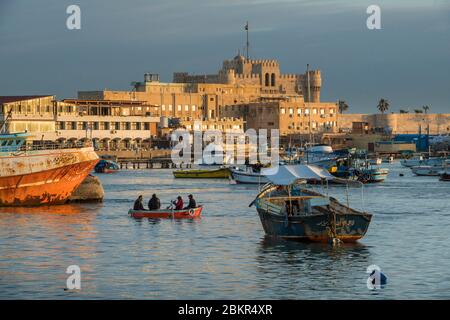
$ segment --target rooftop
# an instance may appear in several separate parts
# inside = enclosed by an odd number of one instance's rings
[[[22,101],[30,100],[35,99],[49,97],[53,97],[53,95],[31,95],[27,96],[0,96],[0,104],[7,103]]]

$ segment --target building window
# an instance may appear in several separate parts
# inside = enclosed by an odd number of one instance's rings
[[[281,108],[281,114],[285,114],[285,108]]]
[[[330,114],[334,114],[334,110],[332,107],[329,111]]]
[[[289,108],[289,114],[293,114],[293,108]]]
[[[313,110],[313,114],[316,115],[317,114],[317,110],[315,107]]]
[[[300,116],[302,113],[302,109],[298,108],[297,111],[298,116]]]
[[[172,111],[172,105],[170,103],[168,107],[169,111]]]
[[[320,109],[320,114],[323,115],[325,114],[325,110],[324,109]]]
[[[309,115],[310,111],[309,109],[305,109],[305,115]]]
[[[145,124],[144,122],[144,130],[150,130],[150,123],[146,122]]]
[[[195,113],[196,109],[196,105],[192,105],[192,111],[194,111]]]
[[[162,111],[165,111],[166,109],[166,107],[163,103],[162,107]]]
[[[189,105],[185,105],[185,111],[188,112],[189,110]]]
[[[182,110],[182,106],[180,105],[178,105],[178,111],[181,112]]]
[[[271,75],[271,86],[275,86],[275,75],[273,72]]]
[[[269,77],[270,79],[269,73],[266,73],[265,76],[265,86],[269,86],[270,81]]]

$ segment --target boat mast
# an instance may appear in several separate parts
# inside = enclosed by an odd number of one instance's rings
[[[310,79],[309,68],[309,64],[307,64],[307,93],[308,101],[309,105],[311,103],[310,90]],[[309,130],[309,137],[310,147],[313,143],[313,140],[311,126],[312,122],[311,121],[311,112],[312,114],[311,106],[309,106],[309,122],[308,126]]]

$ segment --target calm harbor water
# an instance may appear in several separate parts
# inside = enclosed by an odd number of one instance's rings
[[[0,298],[87,299],[109,298],[128,299],[382,299],[450,299],[450,246],[449,242],[450,222],[450,183],[441,182],[435,177],[416,177],[397,163],[389,166],[391,171],[385,183],[365,186],[364,208],[374,214],[368,233],[358,244],[334,247],[324,244],[309,244],[265,238],[256,210],[248,206],[258,191],[256,186],[232,185],[228,180],[174,180],[170,170],[157,170],[123,171],[113,175],[100,175],[107,195],[103,204],[70,205],[32,209],[0,209]],[[127,212],[138,194],[143,194],[147,201],[152,193],[157,193],[165,205],[179,194],[186,198],[191,192],[205,208],[202,219],[193,221],[155,220],[136,220],[127,216]],[[388,284],[383,290],[371,291],[366,287],[366,267],[377,264],[388,277]],[[64,291],[68,275],[64,272],[69,265],[79,265],[81,269],[81,291]],[[330,193],[344,201],[345,186],[330,187]],[[360,190],[352,189],[351,205],[361,207]]]

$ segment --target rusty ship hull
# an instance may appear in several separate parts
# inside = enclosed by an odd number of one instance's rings
[[[34,151],[28,152],[12,152],[8,153],[4,152],[0,153],[0,206],[31,206],[61,204],[65,203],[73,192],[93,169],[99,160],[97,155],[91,146],[85,148],[63,149]]]

